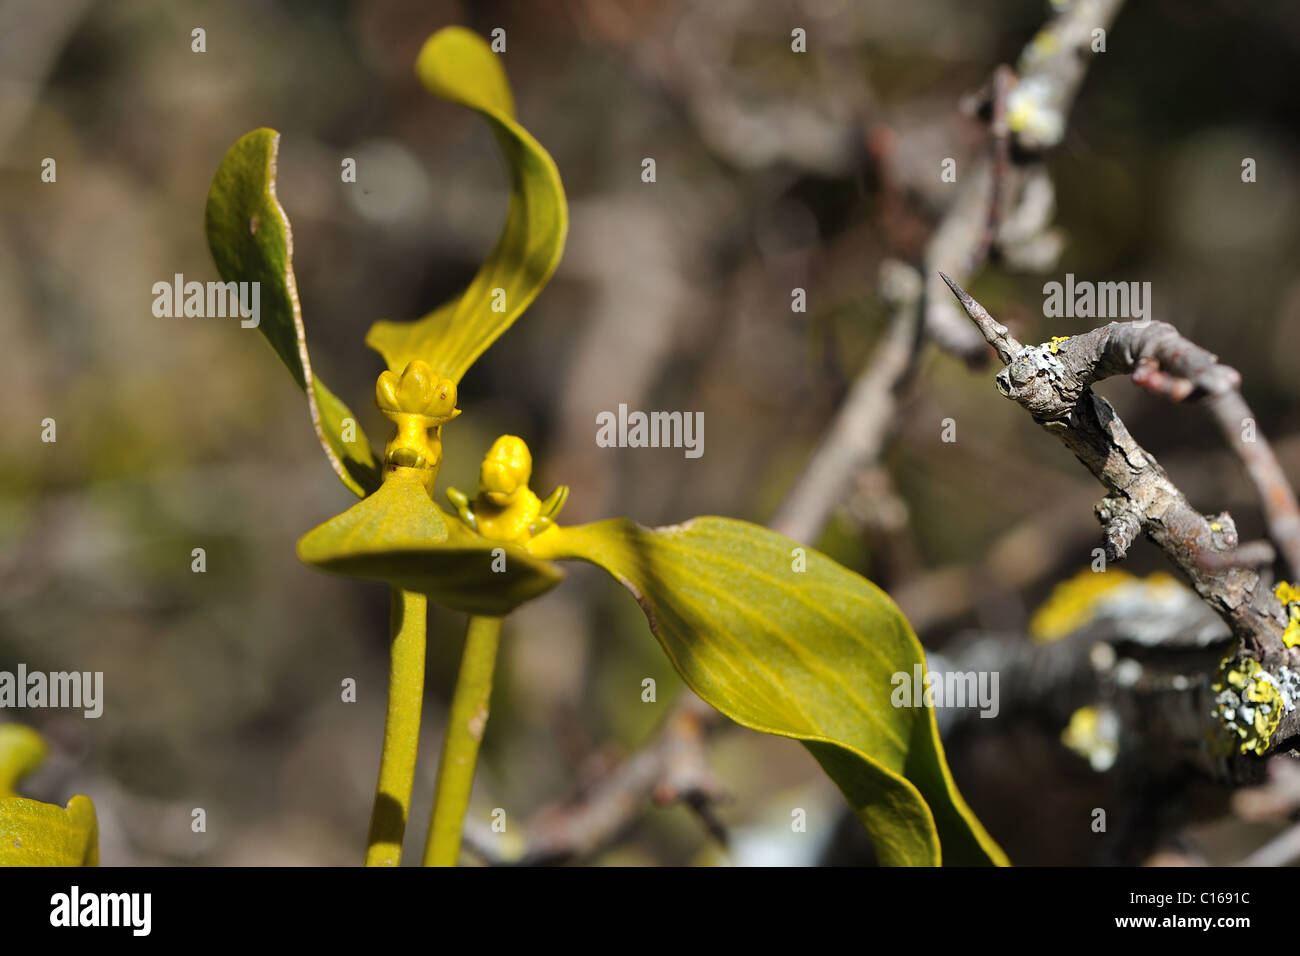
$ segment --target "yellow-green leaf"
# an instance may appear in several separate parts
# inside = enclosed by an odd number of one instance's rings
[[[19,724],[5,723],[0,725],[0,797],[15,795],[17,782],[32,772],[44,761],[47,751],[43,738],[35,730]]]
[[[448,27],[431,36],[419,54],[415,71],[433,94],[477,111],[490,122],[510,173],[511,195],[504,228],[495,246],[464,293],[416,322],[376,321],[366,338],[367,344],[382,354],[390,369],[399,373],[412,359],[424,359],[443,376],[458,382],[479,355],[516,320],[550,278],[560,260],[568,226],[567,204],[557,167],[543,147],[515,121],[513,99],[506,74],[497,55],[481,37],[462,27]]]
[[[436,604],[477,615],[500,616],[550,589],[563,578],[561,570],[515,546],[488,540],[464,527],[459,520],[448,516],[432,502],[419,476],[398,474],[383,482],[380,489],[351,508],[307,533],[298,543],[298,555],[306,563],[336,574],[388,583],[405,590],[426,593]]]
[[[872,836],[880,861],[893,865],[1005,864],[1007,859],[963,801],[948,770],[931,708],[892,706],[893,675],[902,673],[910,683],[915,665],[924,666],[923,651],[907,621],[889,597],[865,579],[816,552],[764,528],[727,518],[705,517],[674,527],[647,529],[623,518],[561,529],[534,542],[532,552],[542,557],[583,559],[604,568],[636,596],[656,637],[687,684],[706,701],[745,727],[801,740],[835,781]]]
[[[97,825],[95,810],[89,798],[81,795],[72,797],[66,808],[16,796],[15,787],[18,781],[37,767],[45,757],[46,747],[39,734],[29,728],[15,724],[0,724],[0,866],[93,866],[98,864]]]
[[[263,127],[244,135],[228,150],[211,184],[204,218],[208,243],[219,274],[227,282],[259,282],[259,329],[307,396],[313,426],[333,468],[352,491],[361,497],[379,486],[379,472],[370,444],[350,410],[314,375],[310,362],[292,262],[292,234],[290,223],[276,196],[276,167],[279,133]],[[343,438],[344,419],[350,419],[356,432],[350,442]]]

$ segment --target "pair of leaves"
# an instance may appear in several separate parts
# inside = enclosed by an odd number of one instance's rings
[[[567,231],[567,207],[559,175],[551,156],[514,120],[513,100],[503,68],[485,41],[467,29],[451,26],[432,35],[418,56],[417,72],[431,93],[480,112],[491,124],[510,172],[511,196],[505,224],[497,244],[463,295],[415,322],[379,321],[366,339],[398,373],[413,359],[425,359],[443,376],[458,382],[470,365],[531,303],[558,265]],[[223,159],[210,188],[205,215],[206,236],[219,273],[226,282],[260,282],[260,329],[298,384],[306,392],[313,425],[333,468],[347,487],[361,498],[379,488],[380,472],[371,445],[348,407],[312,371],[292,262],[292,230],[275,192],[279,133],[265,128],[252,131],[235,143]],[[343,439],[344,421],[350,419],[356,431],[352,441]],[[505,297],[505,311],[495,311],[499,289]]]
[[[88,796],[73,796],[66,808],[17,796],[14,790],[19,780],[37,768],[44,760],[46,753],[44,741],[35,730],[16,724],[0,724],[0,866],[94,866],[98,864],[97,823],[94,807]]]
[[[675,527],[648,529],[623,518],[560,529],[536,541],[532,551],[539,557],[580,559],[604,568],[637,598],[657,639],[686,683],[705,701],[745,727],[802,740],[843,793],[871,835],[880,861],[886,865],[1006,864],[1006,858],[961,798],[944,759],[932,708],[891,706],[892,676],[900,671],[911,681],[915,664],[924,667],[923,650],[899,608],[875,585],[814,550],[802,549],[803,570],[796,570],[797,545],[773,531],[732,519],[705,516]]]

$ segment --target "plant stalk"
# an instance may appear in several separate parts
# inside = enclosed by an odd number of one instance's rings
[[[380,768],[366,854],[366,866],[397,866],[400,862],[403,838],[409,811],[417,757],[425,672],[427,599],[423,594],[392,588],[391,594],[390,628],[391,652],[389,693]]]
[[[424,866],[455,866],[459,857],[464,819],[470,798],[478,752],[489,714],[489,704],[503,618],[497,617],[472,616],[469,621],[463,655],[444,738],[432,818],[424,853]]]

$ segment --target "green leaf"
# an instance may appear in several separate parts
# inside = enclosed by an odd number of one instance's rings
[[[16,794],[16,785],[23,778],[35,770],[45,760],[47,749],[44,740],[37,731],[22,725],[6,723],[0,725],[0,798]]]
[[[40,735],[29,728],[15,724],[0,724],[0,866],[93,866],[98,864],[97,824],[94,806],[88,797],[75,795],[65,808],[17,796],[13,791],[18,781],[37,767],[45,758],[46,748]]]
[[[464,527],[458,519],[445,515],[430,498],[419,476],[398,474],[383,482],[380,489],[348,510],[307,533],[298,543],[298,555],[305,563],[336,574],[384,582],[405,590],[425,593],[436,604],[477,615],[500,616],[553,587],[564,577],[560,569],[513,545],[490,541]]]
[[[924,665],[923,650],[898,607],[873,584],[818,553],[757,525],[707,516],[674,527],[647,529],[623,518],[560,529],[533,542],[532,553],[542,557],[583,559],[604,568],[637,597],[656,637],[687,684],[706,701],[745,727],[802,740],[840,788],[870,833],[881,862],[893,865],[1006,864],[1006,858],[963,801],[946,766],[932,709],[892,706],[893,674],[902,673],[911,681],[915,664]],[[793,570],[801,551],[806,570]]]
[[[476,110],[489,121],[510,172],[511,196],[504,228],[495,246],[463,295],[415,322],[376,321],[365,342],[383,355],[391,370],[399,372],[413,359],[424,359],[443,376],[458,382],[477,357],[516,320],[550,278],[560,260],[568,226],[568,210],[556,164],[539,143],[515,121],[513,98],[500,60],[481,37],[462,27],[448,27],[431,36],[419,54],[415,70],[426,87],[437,96]],[[505,311],[494,311],[495,290],[504,290]]]
[[[312,372],[292,262],[292,235],[290,223],[276,197],[276,168],[279,133],[263,127],[244,135],[228,150],[211,184],[204,218],[209,246],[219,274],[226,282],[259,282],[259,329],[307,396],[313,426],[331,464],[343,482],[360,497],[378,487],[380,479],[372,449],[358,423],[353,441],[343,440],[343,420],[357,418]]]

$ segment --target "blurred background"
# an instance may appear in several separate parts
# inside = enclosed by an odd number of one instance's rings
[[[232,320],[154,317],[153,282],[216,278],[202,231],[207,186],[227,147],[257,125],[281,130],[278,194],[293,225],[296,274],[315,367],[377,441],[387,429],[370,399],[381,361],[361,344],[372,320],[415,318],[459,292],[493,242],[506,208],[507,179],[483,121],[424,92],[412,70],[422,40],[444,24],[504,30],[519,119],[556,158],[571,203],[572,227],[560,270],[536,303],[466,376],[439,486],[473,487],[482,453],[501,432],[524,436],[536,455],[534,489],[572,486],[565,523],[623,514],[650,525],[717,513],[766,523],[802,468],[889,324],[876,279],[886,256],[916,263],[951,199],[937,172],[947,156],[962,170],[987,152],[987,126],[959,104],[1020,52],[1060,3],[941,0],[549,0],[545,2],[8,0],[0,15],[0,668],[104,671],[106,704],[98,721],[57,711],[9,713],[45,732],[54,754],[25,792],[57,803],[80,791],[97,803],[104,864],[359,864],[363,854],[385,707],[388,597],[382,586],[329,578],[296,562],[296,538],[352,502],[318,448],[303,398],[260,335]],[[1155,313],[1243,372],[1245,394],[1291,475],[1300,473],[1297,101],[1291,76],[1300,53],[1300,7],[1263,2],[1149,0],[1123,9],[1085,82],[1060,145],[1047,156],[1064,253],[1047,276],[988,266],[970,290],[1027,342],[1087,330],[1098,322],[1041,316],[1045,280],[1151,281]],[[929,648],[955,654],[981,634],[1023,635],[1054,585],[1087,567],[1101,538],[1092,509],[1101,489],[1070,455],[992,388],[991,373],[930,347],[900,401],[893,441],[817,544],[894,595]],[[631,599],[601,575],[575,566],[562,586],[510,617],[471,813],[481,826],[498,806],[515,822],[569,799],[653,735],[681,687]],[[1281,825],[1241,821],[1225,790],[1182,773],[1098,772],[1059,739],[1081,696],[952,728],[946,742],[958,785],[1015,863],[1234,862]],[[579,862],[636,864],[869,862],[870,845],[808,753],[799,744],[723,725],[709,739],[709,765],[732,797],[714,810],[730,841],[723,850],[687,806],[649,807]],[[1203,412],[1163,403],[1117,379],[1100,389],[1199,509],[1232,511],[1244,541],[1263,534],[1254,494]],[[422,756],[407,843],[408,861],[424,837],[441,728],[464,633],[459,615],[432,615]],[[595,447],[595,414],[618,407],[704,411],[706,453]],[[1162,554],[1142,541],[1125,566],[1137,575],[1166,569]],[[790,807],[808,809],[808,834],[790,833]],[[1090,830],[1092,807],[1110,808],[1109,833]],[[808,53],[791,55],[792,28],[807,30]],[[358,182],[339,182],[342,158],[357,159]],[[658,680],[657,704],[641,702],[642,678]],[[1242,184],[1242,158],[1257,160],[1258,183]],[[57,182],[40,181],[42,158],[57,159]],[[207,549],[207,573],[190,571],[194,547]],[[40,441],[42,419],[57,420],[57,443]],[[657,183],[641,182],[642,158],[656,159]],[[345,677],[357,679],[357,703],[339,700]],[[190,832],[194,807],[206,809],[207,833]],[[793,288],[807,290],[807,312],[791,311]],[[191,52],[193,28],[206,30],[206,53]],[[956,442],[941,440],[943,419],[956,420]]]

